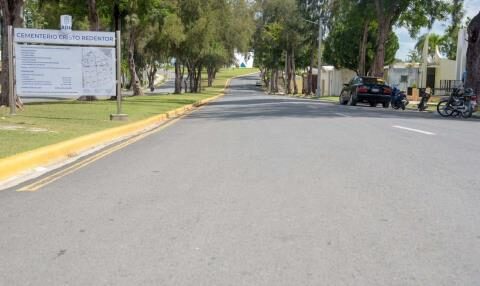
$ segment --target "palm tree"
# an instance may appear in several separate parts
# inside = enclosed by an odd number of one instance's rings
[[[429,36],[429,41],[428,54],[430,57],[434,57],[436,50],[436,46],[443,47],[445,44],[445,38],[442,36],[434,33],[430,33]],[[423,49],[425,40],[427,34],[423,34],[423,35],[419,37],[415,46],[417,53],[421,55],[423,53]]]

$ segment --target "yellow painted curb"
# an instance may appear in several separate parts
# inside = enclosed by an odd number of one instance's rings
[[[71,157],[74,157],[87,150],[119,139],[123,137],[131,136],[141,131],[159,124],[171,118],[182,115],[195,108],[206,104],[223,96],[230,83],[231,79],[246,76],[249,74],[228,78],[223,90],[218,95],[201,100],[193,104],[183,106],[174,110],[142,120],[125,125],[108,129],[69,140],[50,145],[2,159],[0,159],[0,182],[8,179],[27,171],[38,167],[52,164]]]

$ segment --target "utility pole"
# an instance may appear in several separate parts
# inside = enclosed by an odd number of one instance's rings
[[[323,35],[322,19],[321,14],[318,21],[318,23],[310,20],[305,19],[301,18],[305,21],[314,24],[318,24],[318,58],[317,83],[316,96],[319,97],[321,96],[321,80],[322,60],[322,33]]]
[[[316,96],[319,97],[322,95],[321,90],[321,81],[322,61],[322,19],[320,14],[320,17],[318,21],[319,26],[318,45],[318,64],[317,79],[317,83]]]

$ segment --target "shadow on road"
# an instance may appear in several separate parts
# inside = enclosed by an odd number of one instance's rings
[[[405,111],[389,109],[384,109],[380,107],[358,106],[343,106],[336,104],[305,99],[266,95],[261,88],[254,85],[251,81],[247,84],[234,83],[229,89],[227,96],[220,100],[209,104],[208,108],[203,109],[190,115],[188,118],[195,119],[201,119],[199,118],[222,120],[237,119],[248,119],[276,117],[309,118],[337,118],[341,117],[364,118],[411,119],[444,120],[447,121],[457,121],[473,123],[480,123],[479,119],[445,118],[441,117],[436,113],[412,111]]]

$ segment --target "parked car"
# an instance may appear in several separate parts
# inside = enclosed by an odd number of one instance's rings
[[[339,98],[339,103],[343,105],[348,104],[354,106],[360,102],[369,103],[373,107],[380,103],[381,103],[384,108],[388,108],[391,101],[392,88],[386,84],[382,78],[370,77],[362,77],[356,76],[348,83],[344,84],[344,87]]]

